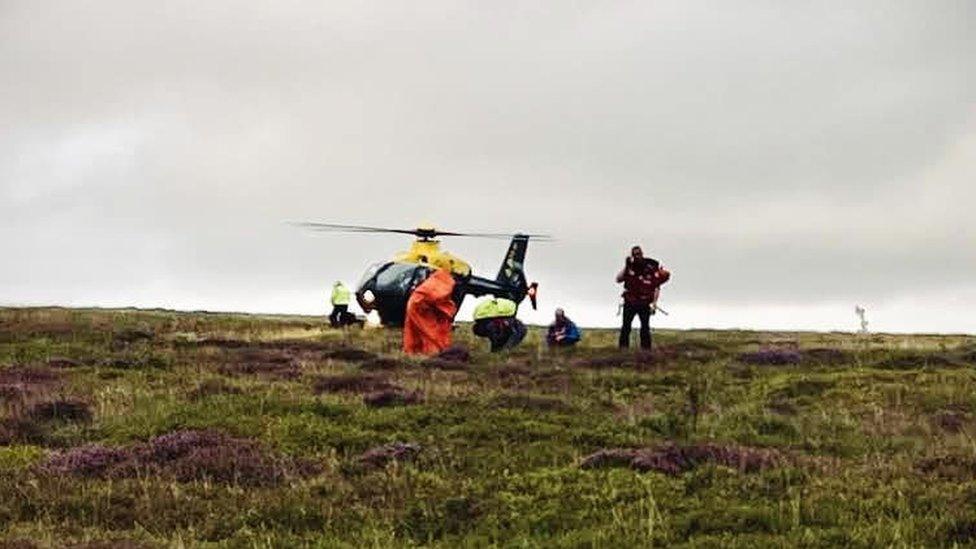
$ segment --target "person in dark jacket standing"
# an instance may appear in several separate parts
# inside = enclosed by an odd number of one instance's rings
[[[650,316],[655,313],[661,285],[669,279],[670,275],[655,259],[645,258],[640,246],[633,246],[622,271],[616,276],[616,282],[624,284],[623,321],[619,336],[619,348],[628,348],[633,317],[638,317],[640,324],[640,344],[642,349],[650,349],[652,344],[651,333],[649,322]]]

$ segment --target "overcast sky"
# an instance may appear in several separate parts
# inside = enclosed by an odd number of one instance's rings
[[[408,246],[405,236],[314,235],[283,223],[298,220],[412,227],[425,220],[449,230],[547,232],[558,241],[529,245],[528,277],[540,282],[541,311],[520,313],[527,321],[545,322],[558,305],[584,325],[613,325],[620,288],[612,282],[630,245],[639,243],[674,272],[660,302],[672,315],[657,320],[658,326],[855,329],[854,305],[866,305],[873,329],[891,331],[976,332],[976,1],[793,1],[479,2],[165,1],[0,1],[0,304],[128,305],[271,312],[325,313],[328,287],[337,277],[354,284],[367,265]],[[487,275],[496,273],[506,242],[453,239],[444,243]]]

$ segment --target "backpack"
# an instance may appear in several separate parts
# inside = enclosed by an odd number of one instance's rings
[[[625,290],[622,294],[625,302],[635,304],[649,303],[653,301],[655,293],[659,287],[666,283],[670,278],[670,272],[660,266],[657,261],[650,260],[646,265],[642,272],[635,272],[626,276],[624,282],[624,286]]]

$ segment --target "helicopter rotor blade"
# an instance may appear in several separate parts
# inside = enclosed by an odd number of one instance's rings
[[[414,235],[417,233],[417,229],[401,229],[339,224],[308,222],[299,222],[291,224],[301,227],[322,232],[342,232],[365,233],[390,233]]]
[[[508,239],[518,236],[524,236],[542,241],[547,241],[552,239],[550,235],[540,234],[510,233],[466,233],[450,231],[441,231],[431,228],[403,229],[367,226],[311,222],[293,222],[292,225],[320,232],[376,233],[390,233],[411,235],[419,237],[430,238],[441,236],[450,236],[495,239]]]
[[[523,236],[539,240],[545,241],[553,239],[550,235],[542,234],[512,233],[466,233],[443,231],[444,232],[438,231],[437,236],[447,236],[468,237],[479,238],[502,239],[509,239],[518,236]]]

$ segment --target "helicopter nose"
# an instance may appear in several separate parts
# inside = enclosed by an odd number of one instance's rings
[[[371,312],[373,309],[375,301],[375,294],[370,290],[366,290],[358,296],[358,301],[362,309],[367,313]]]

